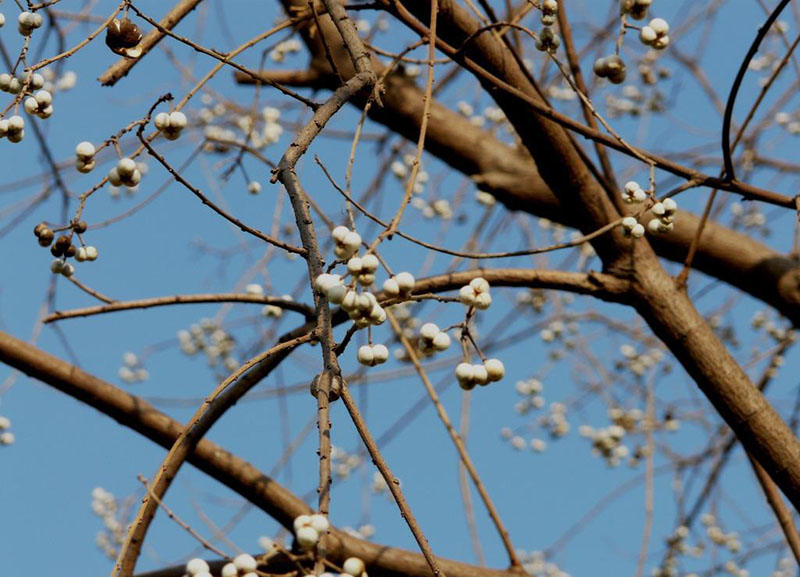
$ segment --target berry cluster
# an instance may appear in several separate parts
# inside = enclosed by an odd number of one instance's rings
[[[118,187],[123,185],[130,188],[138,185],[141,180],[142,174],[134,160],[126,157],[119,160],[116,166],[111,169],[108,174],[108,179],[111,185]]]
[[[362,457],[356,453],[349,453],[340,447],[332,446],[331,455],[332,470],[336,476],[344,479],[348,477],[352,471],[358,468],[364,462]]]
[[[535,41],[535,45],[538,50],[543,52],[547,52],[554,55],[560,45],[560,38],[553,31],[550,26],[543,27]]]
[[[543,0],[541,6],[541,21],[544,26],[551,26],[555,24],[558,10],[558,0]]]
[[[183,112],[175,111],[170,113],[162,112],[156,115],[154,122],[156,128],[161,131],[166,138],[171,141],[177,140],[180,136],[182,131],[187,125],[187,118]]]
[[[18,23],[17,28],[19,33],[23,36],[30,36],[34,30],[40,28],[43,23],[43,19],[41,15],[33,12],[23,11],[18,17]]]
[[[459,292],[459,301],[467,307],[473,307],[479,310],[486,310],[491,306],[492,300],[489,283],[481,277],[476,277],[469,284],[462,287]]]
[[[95,156],[96,152],[96,149],[92,143],[87,141],[82,141],[75,147],[76,160],[75,165],[77,170],[82,173],[88,173],[95,168],[96,164]]]
[[[132,384],[145,381],[149,379],[149,373],[144,367],[137,355],[131,352],[126,352],[123,356],[123,365],[118,369],[118,374],[122,381],[128,384]]]
[[[640,31],[639,37],[642,43],[657,50],[665,50],[669,45],[670,39],[668,35],[669,29],[668,23],[663,18],[655,18],[650,21],[648,25],[642,27]]]
[[[653,0],[622,0],[620,4],[620,15],[627,15],[636,20],[642,20],[647,16],[647,12]]]
[[[360,329],[370,325],[379,325],[386,321],[386,312],[379,304],[374,294],[370,292],[364,292],[360,293],[345,286],[342,282],[340,275],[324,273],[317,277],[314,284],[316,289],[327,296],[329,302],[341,306]]]
[[[649,197],[646,191],[642,189],[639,183],[635,181],[630,181],[625,184],[623,196],[624,201],[629,204],[638,204],[643,202]]]
[[[210,319],[202,319],[199,324],[192,324],[189,330],[180,330],[177,335],[181,351],[189,356],[193,356],[199,351],[204,351],[209,366],[214,367],[221,364],[225,370],[232,371],[236,370],[240,364],[238,360],[234,355],[235,341],[229,334]]]
[[[593,65],[593,72],[599,77],[607,79],[614,84],[620,84],[624,82],[626,78],[627,68],[621,57],[617,53],[609,56],[598,58]]]
[[[315,547],[321,536],[325,534],[331,526],[325,515],[317,514],[311,515],[301,515],[294,519],[293,523],[297,545],[303,549],[311,549]]]
[[[492,382],[500,381],[505,376],[505,369],[503,363],[498,359],[491,359],[487,359],[481,364],[472,364],[465,362],[460,363],[456,366],[455,373],[456,379],[463,390],[471,390],[477,385],[485,386]]]
[[[258,575],[256,571],[257,567],[257,560],[252,556],[244,553],[235,557],[231,563],[228,563],[223,566],[220,573],[221,577],[255,577]]]
[[[362,257],[355,256],[350,258],[347,263],[347,267],[348,271],[359,284],[365,287],[372,285],[375,280],[375,273],[379,267],[379,262],[376,256],[372,254],[368,254]]]
[[[350,231],[346,226],[336,226],[332,232],[332,237],[336,245],[334,251],[337,258],[342,259],[348,259],[357,252],[361,245],[361,237],[356,231]]]
[[[366,568],[364,563],[360,558],[354,557],[350,557],[345,560],[342,567],[342,575],[352,577],[366,577]]]
[[[614,467],[618,466],[622,460],[629,456],[630,450],[622,441],[626,434],[625,428],[615,424],[608,427],[596,430],[587,425],[580,426],[580,435],[592,441],[592,454],[596,456],[602,456],[606,461],[609,466]]]
[[[650,220],[648,224],[648,229],[652,234],[665,233],[673,230],[674,224],[674,216],[677,210],[677,204],[672,198],[668,198],[661,202],[657,202],[652,206],[651,211],[656,218]]]
[[[44,223],[38,223],[34,229],[34,233],[38,240],[39,245],[43,247],[50,247],[51,254],[57,258],[50,264],[51,271],[55,274],[61,274],[67,277],[73,276],[75,269],[71,263],[67,263],[65,259],[74,257],[77,262],[97,260],[98,252],[94,246],[88,246],[77,248],[73,245],[71,235],[64,234],[55,239],[55,232]],[[79,235],[87,231],[87,224],[83,221],[75,221],[70,226],[71,231]]]
[[[441,331],[437,325],[433,323],[426,323],[421,326],[419,333],[418,346],[423,353],[429,354],[435,351],[443,351],[449,348],[451,341],[450,336],[445,332]]]
[[[2,73],[0,76],[0,90],[15,95],[19,94],[27,83],[29,89],[39,90],[45,87],[45,77],[37,73],[27,76],[19,75],[15,77],[7,73]]]
[[[644,236],[645,232],[644,226],[638,222],[636,218],[632,216],[626,216],[622,221],[623,234],[627,237],[640,238]]]
[[[114,495],[101,487],[97,487],[92,490],[92,497],[91,508],[93,513],[103,521],[103,528],[97,534],[95,541],[96,545],[110,558],[114,559],[117,555],[117,548],[124,542],[125,532],[124,524],[119,520],[120,508]]]
[[[278,43],[270,52],[270,58],[275,62],[282,62],[285,58],[287,54],[291,54],[299,52],[302,47],[301,43],[295,38],[289,39]]]
[[[47,119],[53,114],[52,95],[49,91],[43,89],[36,91],[33,95],[26,98],[24,102],[24,109],[29,115],[36,116],[42,119]]]
[[[409,272],[401,272],[383,282],[383,291],[387,296],[394,297],[411,293],[413,291],[415,284],[415,278]]]
[[[14,115],[6,119],[0,119],[0,138],[7,137],[10,142],[14,143],[18,143],[23,140],[25,133],[25,123],[23,117],[18,115]]]
[[[388,348],[380,343],[376,345],[364,345],[359,348],[357,354],[358,362],[363,365],[370,366],[374,366],[382,364],[388,360],[389,354]]]
[[[8,430],[11,426],[11,420],[4,416],[0,416],[0,446],[5,446],[12,445],[15,441],[15,435]]]
[[[535,378],[529,378],[529,379],[517,381],[515,388],[516,392],[524,398],[517,402],[514,407],[516,412],[521,415],[525,414],[533,409],[541,409],[545,403],[545,398],[540,394],[544,391],[542,382]]]

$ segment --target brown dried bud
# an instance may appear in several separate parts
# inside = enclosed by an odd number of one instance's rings
[[[64,250],[65,249],[57,244],[53,244],[50,248],[50,250],[51,254],[55,257],[59,257],[63,256]]]
[[[313,397],[317,399],[319,388],[319,382],[321,378],[330,378],[329,393],[329,402],[333,402],[339,399],[342,383],[341,377],[337,375],[332,375],[328,372],[324,372],[314,377],[310,385],[310,392]]]
[[[40,223],[35,226],[34,231],[35,236],[40,237],[42,233],[44,230],[48,229],[47,225],[44,223]]]
[[[64,255],[69,258],[74,257],[76,253],[76,248],[74,245],[70,244],[64,252]]]
[[[86,231],[88,227],[86,222],[84,221],[79,221],[74,223],[73,224],[73,230],[77,233],[81,234],[85,232],[87,232]]]
[[[61,254],[65,254],[67,250],[71,245],[71,240],[69,236],[65,235],[60,235],[56,240],[53,249],[57,250],[61,253],[55,256],[60,256]]]
[[[50,246],[54,238],[54,232],[48,228],[39,233],[38,242],[40,246],[45,247]]]
[[[126,56],[134,56],[131,50],[138,46],[142,38],[142,34],[138,26],[128,18],[118,19],[115,18],[108,26],[105,41],[107,45],[113,52]]]

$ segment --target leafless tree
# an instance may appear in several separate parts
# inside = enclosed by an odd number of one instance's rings
[[[9,2],[1,55],[8,72],[0,77],[8,102],[0,115],[3,156],[38,148],[45,171],[4,178],[3,237],[35,217],[38,244],[52,252],[50,289],[31,343],[0,332],[0,361],[81,401],[169,450],[152,479],[142,477],[142,499],[101,544],[116,560],[112,575],[130,577],[159,508],[218,559],[165,568],[149,575],[352,574],[460,577],[564,574],[542,556],[519,553],[467,447],[470,396],[491,394],[516,357],[500,358],[510,345],[548,346],[550,364],[572,363],[575,395],[543,409],[541,366],[517,383],[518,409],[541,432],[533,440],[509,428],[502,437],[515,448],[541,452],[571,431],[567,412],[593,401],[609,409],[607,427],[579,426],[588,448],[614,468],[621,463],[643,468],[645,522],[635,573],[642,576],[652,552],[653,480],[657,466],[698,479],[701,488],[690,501],[678,486],[678,517],[655,575],[676,576],[682,555],[703,553],[686,538],[701,519],[709,545],[733,555],[724,565],[712,560],[707,572],[745,576],[744,564],[762,551],[721,528],[707,507],[731,452],[742,446],[780,529],[769,545],[800,558],[794,515],[800,505],[800,444],[795,434],[800,403],[776,408],[764,395],[794,343],[800,312],[798,201],[793,192],[798,168],[785,141],[800,132],[800,113],[790,112],[800,76],[789,18],[800,24],[797,4],[758,0],[762,21],[753,26],[750,49],[724,88],[703,65],[707,50],[730,56],[729,39],[711,32],[711,23],[738,9],[738,1],[685,2],[668,21],[658,17],[667,0],[529,0],[522,2],[386,0],[363,2],[281,0],[281,17],[272,27],[245,41],[235,25],[225,32],[236,42],[225,52],[204,44],[202,27],[179,26],[194,15],[208,27],[208,2],[181,0],[158,19],[136,2],[124,1],[110,11],[98,2]],[[67,318],[217,302],[221,314],[180,332],[174,344],[187,356],[206,355],[219,381],[182,424],[148,402],[34,345],[44,325],[60,334]],[[231,290],[121,300],[82,280],[82,271],[102,267],[104,247],[91,245],[93,235],[143,212],[167,187],[178,188],[242,233],[231,249],[204,236],[197,250],[223,264],[239,248],[249,259]],[[419,382],[459,457],[464,504],[478,564],[437,557],[351,391],[370,376]],[[205,438],[208,430],[244,396],[270,392],[256,389],[290,357],[313,345],[313,371],[298,386],[315,396],[319,462],[318,499],[314,508],[243,459]],[[340,401],[420,549],[412,553],[329,524],[330,488],[342,454],[332,446],[329,406]],[[232,557],[171,510],[164,496],[186,461],[228,487],[290,531],[293,539],[272,541],[261,555]],[[110,50],[120,59],[100,74],[95,90],[133,91],[138,109],[100,143],[80,142],[73,158],[49,144],[45,127],[58,121],[60,96],[75,83],[65,67],[72,56]],[[685,130],[693,105],[673,98],[687,84],[719,114],[717,134],[678,142],[683,151],[638,136],[650,119],[672,115],[675,131]],[[485,568],[470,491],[475,491],[508,555],[508,568]],[[251,195],[272,193],[274,214],[237,214],[215,190],[241,177]],[[675,360],[706,398],[682,403],[659,392]],[[278,262],[299,283],[292,297],[268,294],[251,278]],[[709,436],[705,447],[687,456],[671,446],[668,433],[690,422]],[[459,419],[450,416],[431,374],[441,369],[464,390]],[[234,307],[263,307],[253,323],[259,336],[247,342],[224,317]],[[181,79],[160,96],[147,79],[148,61],[167,60]],[[744,337],[734,310],[746,295],[764,304]],[[56,292],[75,288],[101,304],[56,310]],[[124,384],[148,379],[142,360],[131,352],[119,373]],[[131,204],[120,214],[99,214],[100,194],[121,195]],[[94,498],[99,514],[116,516],[120,504],[100,490]],[[217,161],[201,185],[188,168],[201,157]],[[344,142],[335,158],[311,152],[328,138]],[[0,443],[14,443],[11,422],[0,416]],[[252,87],[251,104],[237,102],[232,84]],[[399,249],[419,256],[420,267],[400,265]],[[236,3],[219,3],[217,8],[238,24]],[[431,321],[457,313],[458,320],[440,328]],[[199,76],[186,54],[211,67]],[[23,273],[4,278],[7,283],[32,283]],[[357,359],[362,368],[348,373],[339,364]],[[713,306],[699,300],[711,291],[721,296]],[[776,574],[788,577],[795,569],[785,561]],[[12,372],[0,389],[5,394],[18,377]],[[293,329],[282,327],[287,317],[301,319]],[[153,173],[168,177],[156,188]],[[519,333],[502,335],[516,321]],[[338,129],[342,115],[355,121]],[[770,245],[757,236],[772,232]]]

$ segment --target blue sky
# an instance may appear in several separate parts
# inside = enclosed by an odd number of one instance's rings
[[[479,315],[480,343],[521,333],[500,351],[508,372],[504,381],[472,394],[469,450],[518,548],[528,551],[548,549],[586,512],[617,487],[641,476],[644,467],[612,469],[590,453],[588,441],[577,434],[579,424],[608,425],[603,398],[581,401],[587,369],[574,360],[551,362],[547,356],[558,347],[539,340],[537,323],[550,321],[565,308],[578,314],[591,309],[634,326],[642,323],[625,308],[579,298],[573,303],[550,301],[542,315],[516,307],[516,292],[497,289],[491,314]],[[111,563],[93,544],[102,522],[90,510],[92,488],[100,486],[121,498],[142,496],[137,474],[152,478],[165,452],[90,408],[35,381],[20,377],[0,398],[0,415],[10,417],[17,443],[0,449],[0,564],[7,575],[99,575],[111,570]],[[262,282],[270,295],[292,294],[310,303],[304,263],[277,256],[258,266],[265,249],[217,217],[148,158],[149,169],[134,197],[114,199],[103,189],[90,198],[84,218],[92,225],[123,213],[166,182],[164,192],[131,217],[87,233],[88,242],[100,249],[99,261],[78,265],[79,280],[119,300],[188,293],[241,291],[247,282]],[[178,420],[186,420],[219,379],[202,358],[180,354],[175,334],[206,317],[220,319],[237,341],[240,358],[260,334],[291,330],[300,320],[289,312],[278,322],[264,320],[255,305],[192,305],[70,320],[43,329],[36,345],[152,402]],[[57,160],[70,161],[77,141],[98,142],[144,114],[157,97],[169,91],[179,99],[194,83],[182,78],[163,51],[157,49],[114,88],[100,88],[94,79],[116,59],[100,38],[63,63],[79,77],[76,88],[55,95],[53,118],[39,123]],[[474,562],[458,486],[457,455],[430,405],[426,407],[383,449],[437,555]],[[287,430],[293,439],[316,414],[315,402],[306,392],[278,398],[257,393],[308,382],[319,360],[318,348],[302,348],[214,427],[209,437],[268,472],[281,455]],[[38,246],[30,230],[41,220],[60,222],[61,195],[54,194],[0,237],[4,258],[0,284],[0,329],[28,340],[52,280],[49,254]],[[634,574],[643,523],[644,486],[640,481],[585,526],[551,559],[573,576]],[[662,60],[676,74],[659,85],[670,105],[666,113],[614,119],[614,126],[634,142],[661,151],[683,152],[702,146],[715,158],[721,118],[669,53]],[[211,197],[254,227],[269,231],[278,206],[282,224],[293,223],[288,206],[263,165],[246,158],[246,173],[264,185],[260,196],[248,195],[245,176],[237,170],[226,183],[220,177],[231,155],[200,155],[183,174]],[[675,48],[690,55],[707,34],[708,50],[701,62],[722,100],[763,14],[756,1],[728,1],[714,21],[679,38]],[[375,541],[413,549],[413,539],[387,496],[369,493],[374,469],[366,463],[345,480],[335,479],[331,517],[336,526],[376,525]],[[474,187],[427,155],[423,158],[432,179],[424,198],[449,198],[463,222],[428,220],[411,208],[403,222],[415,235],[452,248],[460,247],[486,210],[473,200]],[[278,18],[277,3],[208,1],[177,30],[224,51],[259,33]],[[778,536],[742,452],[736,451],[713,502],[728,530],[769,529],[773,542]],[[242,508],[237,496],[187,465],[168,494],[168,504],[204,535],[212,535],[197,509],[222,526]],[[42,190],[44,163],[31,133],[19,146],[0,140],[0,229],[8,224],[13,205]],[[356,397],[376,437],[386,431],[425,394],[418,380],[410,374],[356,388]],[[298,169],[305,186],[333,220],[345,222],[344,204],[312,160],[315,153],[342,183],[351,140],[335,136],[319,139]],[[550,440],[537,424],[539,413],[516,415],[514,381],[535,376],[543,380],[546,401],[568,403],[571,431],[564,439]],[[141,571],[183,561],[197,544],[160,512],[144,547]],[[522,226],[530,226],[538,243],[549,243],[551,232],[521,213],[507,221],[497,208],[490,216],[483,250],[523,248]],[[647,571],[656,565],[675,520],[673,472],[656,475],[654,531]],[[394,268],[421,276],[445,270],[451,262],[396,238],[381,249]],[[710,410],[683,372],[668,359],[674,370],[656,381],[660,411],[673,404],[691,417],[691,405]],[[276,477],[299,495],[313,495],[317,463],[313,433]],[[741,296],[722,319],[740,330],[740,358],[748,359],[752,347],[766,348],[770,341],[747,327],[760,304]],[[279,535],[275,522],[253,509],[226,534],[241,550],[258,551],[257,537]],[[284,136],[263,152],[275,162],[290,141],[293,126],[309,119],[307,111],[265,89],[258,104],[281,107]],[[627,338],[585,321],[579,333],[595,355],[611,368]],[[365,137],[355,167],[352,191],[362,195],[390,150]],[[179,166],[201,142],[199,96],[187,108],[191,129],[176,143],[156,142],[172,163]],[[708,429],[688,419],[677,433],[657,436],[681,454],[696,451],[708,441]],[[504,566],[504,551],[478,498],[473,492],[478,529],[489,566]],[[245,109],[253,104],[254,89],[235,86],[226,70],[210,84],[211,108],[221,96]],[[770,391],[773,402],[787,413],[795,397],[797,361],[790,357]],[[463,99],[480,110],[491,104],[465,75],[440,95],[450,106]],[[791,247],[792,215],[766,208],[772,235],[765,241],[783,251]],[[361,447],[341,404],[332,410],[334,444],[352,453]],[[575,22],[597,26],[607,18],[609,2],[570,1],[568,7]],[[418,309],[419,318],[447,326],[463,318],[462,305],[428,304]],[[57,278],[56,308],[61,310],[95,304],[63,278]],[[150,379],[129,386],[117,374],[128,351],[142,358]],[[5,49],[14,56],[23,42],[13,26],[17,8],[9,1],[0,6],[8,22],[0,34]],[[111,155],[103,154],[100,167],[87,177],[65,169],[69,188],[79,195],[110,168]],[[499,434],[504,426],[529,439],[547,438],[546,452],[516,451]],[[644,408],[641,399],[630,398],[634,380],[626,373],[604,392],[626,406]],[[656,0],[653,9],[673,22],[682,22],[698,3]],[[198,78],[214,63],[171,42],[175,57]],[[379,214],[390,217],[403,188],[390,176],[380,190]],[[773,155],[792,160],[792,138],[774,129],[762,146]],[[762,170],[749,180],[785,194],[794,194],[795,182]],[[555,252],[547,257],[498,262],[496,266],[560,267],[569,255]],[[452,378],[441,397],[449,414],[457,420],[463,397]],[[752,71],[740,97],[739,116],[756,95],[759,71]],[[620,177],[647,178],[644,168],[618,156],[615,160]],[[395,28],[375,36],[379,45],[395,50],[408,37]],[[359,112],[346,108],[331,122],[331,129],[351,131]],[[709,191],[700,188],[679,197],[680,206],[698,209]],[[721,286],[698,304],[705,312],[718,306],[730,294]],[[773,569],[777,552],[748,565],[753,576]],[[449,379],[456,347],[444,355],[452,364],[432,372],[434,384]],[[641,57],[642,49],[631,33],[623,53]],[[345,371],[357,371],[354,348],[342,357]],[[136,3],[153,16],[165,10],[161,2]],[[68,34],[70,46],[91,29],[81,24]],[[259,49],[241,55],[242,64],[258,66]],[[303,54],[288,57],[285,67],[302,67]],[[106,16],[115,3],[103,2],[92,13]],[[747,548],[761,543],[757,530],[745,538]],[[710,281],[695,273],[692,288],[696,291]],[[365,239],[374,239],[375,228],[359,223]],[[83,3],[63,1],[60,10],[76,11]],[[375,341],[388,342],[388,329],[375,330]],[[686,570],[707,568],[709,553]],[[379,135],[380,126],[368,123],[364,134]],[[793,81],[788,70],[775,95]],[[51,39],[41,53],[49,57],[55,49]],[[9,368],[0,366],[0,383],[10,376]],[[787,13],[790,38],[798,25]],[[121,148],[129,151],[135,139],[128,135]],[[5,186],[37,175],[29,185]],[[38,30],[31,54],[39,56]],[[537,71],[542,57],[531,52]],[[559,104],[574,113],[575,102]],[[587,40],[579,25],[578,42]],[[720,220],[731,220],[727,207]]]

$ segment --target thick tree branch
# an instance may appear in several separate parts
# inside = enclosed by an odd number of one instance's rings
[[[541,177],[535,163],[524,150],[517,150],[469,122],[470,121],[435,100],[431,104],[431,113],[425,144],[426,150],[473,180],[478,187],[491,193],[509,209],[522,211],[549,219],[571,227],[577,226],[573,211],[566,210]],[[744,291],[774,307],[796,325],[800,325],[800,263],[743,234],[713,222],[706,222],[693,263],[694,268]],[[411,141],[416,141],[419,135],[423,93],[413,80],[399,73],[393,73],[386,78],[381,107],[372,106],[368,112],[371,119],[382,124]],[[650,242],[660,256],[676,262],[684,262],[699,225],[699,218],[691,213],[679,210],[673,231],[669,234],[651,238]],[[251,77],[237,72],[236,78],[239,83],[253,82]],[[329,87],[332,77],[328,72],[317,87]],[[365,101],[355,97],[350,103],[362,109]],[[312,65],[327,66],[325,62],[313,60]]]
[[[63,392],[107,415],[165,448],[171,447],[184,427],[140,398],[129,394],[98,378],[37,348],[0,331],[0,360],[30,376]],[[302,514],[308,514],[312,511],[303,501],[274,480],[266,476],[251,464],[227,451],[207,439],[201,439],[187,458],[188,462],[237,493],[264,511],[285,527],[291,530],[294,518]],[[360,540],[333,528],[329,537],[327,555],[331,561],[341,564],[347,557],[356,556],[364,560],[370,573],[382,577],[430,577],[430,568],[421,554]],[[519,572],[488,569],[440,558],[439,563],[449,577],[521,577]],[[155,573],[161,577],[167,577],[177,574],[169,570]],[[179,574],[183,574],[186,568],[182,564]]]
[[[596,239],[593,244],[606,267],[622,276],[630,275],[636,309],[681,363],[750,453],[756,458],[798,510],[800,510],[800,442],[730,354],[684,293],[678,289],[660,265],[648,242],[629,242],[620,231]],[[573,209],[579,229],[586,232],[604,225],[618,216],[610,200],[588,170],[565,128],[542,113],[547,107],[539,90],[493,31],[476,36],[465,49],[456,52],[452,47],[461,46],[480,29],[480,24],[463,8],[451,1],[444,1],[440,8],[440,48],[473,73],[502,108],[539,167],[543,178]],[[387,4],[387,9],[393,11],[403,22],[421,35],[425,34],[428,6],[424,0],[410,0],[405,4]]]

